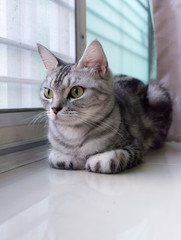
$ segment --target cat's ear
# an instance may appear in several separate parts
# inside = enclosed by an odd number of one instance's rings
[[[56,59],[56,56],[52,53],[47,48],[42,45],[38,43],[37,42],[38,51],[40,55],[47,70],[52,70],[56,68],[59,64],[59,61],[57,57]]]
[[[95,69],[96,71],[102,75],[104,75],[106,72],[108,65],[107,59],[102,47],[98,40],[95,40],[90,43],[90,44],[85,50],[82,57],[81,58],[78,63],[78,67],[86,67]]]

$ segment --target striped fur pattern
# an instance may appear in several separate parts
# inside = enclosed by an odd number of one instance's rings
[[[108,66],[106,57],[102,48],[99,42],[95,40],[88,46],[79,62],[75,64],[67,64],[58,59],[48,50],[39,44],[38,50],[48,71],[46,79],[42,84],[41,93],[41,99],[49,120],[49,126],[48,137],[52,147],[49,157],[49,162],[53,168],[66,169],[85,169],[89,171],[100,173],[117,173],[129,168],[133,167],[140,163],[143,155],[150,149],[162,146],[166,138],[171,121],[172,106],[168,92],[156,83],[151,81],[148,86],[136,79],[123,75],[113,76]],[[70,97],[70,91],[75,86],[81,86],[84,90],[83,95],[78,98],[74,98]],[[44,95],[44,88],[50,88],[54,94],[53,98],[47,99]],[[52,109],[57,109],[56,114]]]

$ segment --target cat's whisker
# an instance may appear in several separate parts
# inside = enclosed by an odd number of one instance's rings
[[[93,122],[89,122],[92,120],[87,120],[87,122],[91,123],[93,127],[97,127],[105,131],[109,132],[109,130],[111,130],[118,134],[122,139],[125,139],[123,135],[119,133],[118,129],[116,128],[115,128],[108,123],[110,122],[106,123],[105,124],[104,120],[100,120],[101,124],[101,125],[97,123]],[[94,119],[95,117],[95,115],[89,113],[88,115],[87,113],[84,115],[83,111],[82,114],[83,115],[86,117],[87,117],[87,116],[91,118],[89,119]],[[105,129],[106,126],[108,129]],[[120,124],[120,121],[119,122]]]
[[[42,122],[45,117],[46,116],[39,116],[35,118],[31,121],[30,125],[31,124],[36,124],[40,122]]]
[[[126,121],[118,120],[114,119],[114,122],[117,123],[122,123],[129,126],[133,127],[137,127],[139,125],[135,124],[132,124],[124,122]],[[86,115],[86,116],[90,116],[89,117],[94,119],[95,117],[95,115],[89,113],[89,115],[87,112]],[[107,124],[112,123],[112,118],[110,122],[110,120],[107,120],[108,122],[109,123]],[[140,129],[144,129],[145,128],[140,126]],[[80,113],[83,115],[85,114],[84,112],[83,112]],[[100,115],[101,118],[105,117],[101,115]]]
[[[42,112],[38,114],[37,114],[30,123],[30,125],[33,125],[38,123],[39,125],[42,121],[43,122],[47,119],[47,115],[46,112]]]
[[[22,122],[30,122],[27,124],[32,124],[36,118],[37,118],[45,112],[42,112],[37,114],[35,115],[37,116],[33,116],[22,119]]]

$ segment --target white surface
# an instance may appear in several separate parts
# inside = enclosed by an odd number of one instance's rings
[[[84,171],[68,171],[51,169],[45,161],[31,164],[0,175],[0,240],[70,240],[131,240],[181,240],[181,144],[177,143],[171,143],[166,145],[163,149],[148,154],[143,164],[133,169],[117,175],[106,175],[91,173]]]

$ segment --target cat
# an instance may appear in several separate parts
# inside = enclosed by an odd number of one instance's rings
[[[38,50],[40,55],[47,70],[47,76],[41,87],[41,99],[49,120],[49,124],[48,137],[52,147],[49,156],[49,162],[53,168],[64,169],[85,169],[92,172],[101,173],[118,173],[124,170],[135,166],[140,163],[143,155],[150,149],[158,148],[162,146],[166,138],[172,119],[172,104],[168,91],[157,83],[153,81],[146,85],[139,80],[125,75],[118,75],[114,76],[108,66],[107,59],[101,44],[98,40],[94,40],[85,50],[80,60],[74,64],[69,64],[59,59],[50,51],[42,45],[38,44]]]

